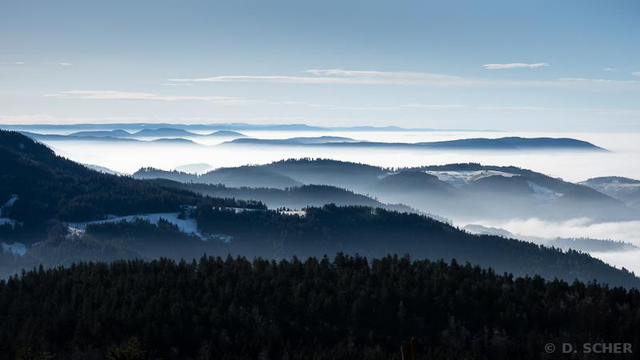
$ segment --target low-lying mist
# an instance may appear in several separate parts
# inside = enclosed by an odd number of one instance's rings
[[[231,139],[207,137],[190,137],[191,143],[165,142],[50,140],[43,141],[61,155],[78,162],[101,166],[122,173],[130,174],[143,167],[153,167],[165,170],[170,170],[192,164],[202,167],[208,165],[214,168],[240,166],[250,164],[264,164],[288,158],[327,158],[393,168],[473,162],[489,165],[515,166],[576,182],[599,176],[622,176],[640,179],[640,134],[603,133],[532,133],[476,132],[452,131],[415,132],[411,131],[330,132],[324,133],[312,132],[242,131],[249,137],[264,139],[283,139],[297,137],[338,136],[363,141],[414,143],[485,137],[492,138],[511,136],[534,137],[568,137],[591,142],[596,145],[607,149],[611,152],[551,151],[464,151],[460,150],[444,151],[405,149],[268,146],[243,145],[239,146],[217,146]],[[626,241],[640,247],[640,221],[627,221],[595,222],[588,218],[578,217],[567,220],[542,219],[536,217],[517,219],[493,219],[482,221],[452,217],[455,223],[464,225],[469,222],[504,229],[519,236],[545,238],[587,238]],[[622,252],[591,253],[596,257],[612,265],[640,272],[640,249]],[[437,215],[446,215],[445,206],[440,213],[435,209],[427,209]]]
[[[590,253],[590,255],[618,268],[625,268],[630,271],[634,272],[636,275],[640,275],[640,249],[635,250],[620,252],[596,252]]]
[[[483,221],[475,223],[485,226],[504,229],[519,236],[551,239],[556,238],[588,238],[605,240],[624,241],[640,247],[640,221],[603,222],[599,223],[594,222],[587,218],[578,218],[565,221],[547,221],[535,218],[530,219],[510,220],[505,222],[495,221]],[[625,251],[590,252],[590,255],[618,268],[625,268],[640,275],[640,249],[632,249]]]
[[[142,167],[150,166],[165,170],[170,170],[183,165],[199,163],[209,164],[214,168],[239,166],[249,164],[262,164],[289,158],[314,157],[364,163],[391,168],[473,162],[490,165],[517,166],[576,182],[599,176],[623,176],[640,179],[640,167],[637,160],[640,156],[640,134],[602,133],[531,133],[429,132],[332,132],[328,133],[304,132],[247,131],[246,136],[260,138],[279,139],[304,136],[315,137],[325,135],[349,137],[358,140],[389,142],[415,142],[448,140],[465,138],[518,136],[535,137],[570,137],[591,142],[612,151],[607,153],[571,151],[445,151],[367,148],[359,149],[315,147],[243,146],[215,146],[226,140],[201,137],[191,139],[195,144],[172,143],[47,140],[43,141],[61,155],[82,163],[103,166],[119,172],[132,173]]]
[[[543,220],[536,218],[525,219],[509,220],[505,222],[495,221],[481,221],[476,223],[486,226],[501,228],[518,235],[542,237],[547,238],[563,237],[564,238],[589,238],[619,240],[629,242],[640,247],[640,221],[602,222],[594,222],[587,218],[579,218],[563,221],[555,221]]]

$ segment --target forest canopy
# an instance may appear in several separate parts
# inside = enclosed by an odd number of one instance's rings
[[[374,259],[338,254],[333,258],[313,258],[278,262],[260,259],[203,257],[198,261],[177,263],[166,259],[145,262],[140,260],[106,263],[82,263],[66,268],[33,270],[0,282],[0,359],[14,359],[17,354],[28,352],[32,356],[50,355],[55,359],[121,359],[116,354],[127,353],[130,359],[357,359],[400,359],[400,346],[413,339],[419,359],[543,359],[545,343],[628,342],[637,350],[640,345],[640,292],[592,283],[547,281],[539,277],[516,278],[467,264],[411,260],[407,257],[390,256]]]

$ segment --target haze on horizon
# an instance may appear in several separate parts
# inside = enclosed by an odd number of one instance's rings
[[[52,2],[4,2],[0,16],[0,124],[36,124],[142,122],[206,123],[218,122],[297,123],[326,126],[387,125],[424,128],[550,132],[636,132],[640,130],[640,91],[639,2],[629,0],[620,2],[540,1],[526,4],[507,1],[400,2],[392,5],[382,1],[323,2],[313,3],[282,0],[275,2],[236,1],[232,2],[115,1],[103,3],[68,0]]]

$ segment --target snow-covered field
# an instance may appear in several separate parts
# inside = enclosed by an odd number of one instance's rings
[[[0,206],[0,225],[9,224],[14,227],[17,223],[16,221],[8,218],[4,218],[3,215],[3,211],[5,211],[12,207],[19,198],[18,195],[12,195],[10,198],[4,205]]]
[[[533,196],[538,199],[543,200],[553,200],[564,195],[562,193],[558,193],[548,188],[539,185],[531,181],[527,181],[527,185],[532,189],[534,193]]]
[[[460,188],[472,182],[480,179],[494,176],[511,177],[519,176],[520,175],[500,171],[490,170],[481,170],[477,171],[424,171],[428,174],[436,176],[439,180],[447,182],[456,187]]]

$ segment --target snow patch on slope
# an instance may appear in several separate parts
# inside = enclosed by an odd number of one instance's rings
[[[5,218],[0,218],[0,225],[10,224],[14,228],[17,223],[17,221],[11,219]]]
[[[179,219],[179,213],[155,213],[153,214],[142,214],[120,217],[112,216],[107,219],[85,222],[68,223],[69,230],[73,234],[79,235],[83,233],[88,225],[95,224],[115,223],[120,221],[131,222],[138,220],[145,220],[153,224],[157,225],[160,219],[163,219],[175,225],[183,232],[189,234],[193,234],[201,238],[204,238],[197,228],[197,223],[195,219]]]
[[[17,195],[12,195],[8,201],[3,205],[0,208],[0,225],[8,224],[14,227],[18,222],[14,220],[7,218],[3,217],[5,211],[12,207],[19,198],[19,196]]]
[[[527,181],[528,186],[533,190],[533,197],[540,200],[554,200],[564,195],[559,193],[530,181]]]
[[[640,183],[630,182],[622,182],[616,179],[615,179],[610,182],[590,185],[586,182],[581,183],[594,188],[599,191],[606,193],[618,193],[629,194],[634,192],[640,189]]]
[[[447,182],[456,187],[462,187],[474,181],[484,178],[495,176],[500,176],[509,178],[521,175],[494,170],[478,170],[476,171],[424,171],[428,174],[436,176],[439,180]]]
[[[5,211],[12,207],[19,198],[19,196],[17,195],[12,195],[8,201],[3,205],[0,208],[0,218],[4,217],[3,216],[3,211]]]

